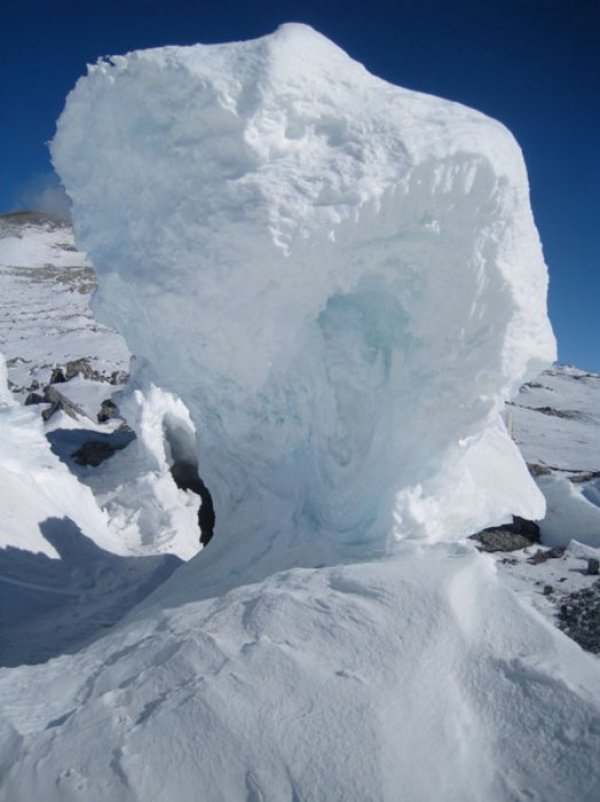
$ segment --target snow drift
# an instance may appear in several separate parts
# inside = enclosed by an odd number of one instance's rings
[[[285,800],[324,802],[523,802],[527,800],[597,802],[600,680],[595,659],[526,608],[496,580],[492,560],[454,543],[427,547],[425,560],[418,544],[401,544],[397,557],[384,561],[282,572],[257,585],[242,585],[221,597],[154,612],[72,657],[63,657],[47,665],[0,673],[0,707],[11,723],[0,721],[0,800],[157,802],[281,802]]]
[[[498,420],[505,399],[554,357],[554,344],[545,309],[546,272],[529,205],[526,174],[519,148],[502,125],[460,105],[400,89],[374,77],[324,37],[304,25],[285,25],[272,35],[255,41],[216,46],[170,47],[99,61],[70,93],[52,145],[52,158],[72,200],[76,234],[101,276],[95,310],[126,337],[130,350],[152,362],[159,384],[177,393],[190,410],[200,438],[199,470],[213,496],[216,513],[216,539],[252,539],[256,549],[313,535],[322,559],[379,548],[390,537],[454,538],[515,513],[534,519],[543,516],[543,501]]]

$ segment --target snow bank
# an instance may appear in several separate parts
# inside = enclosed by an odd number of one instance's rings
[[[99,61],[70,93],[52,145],[53,161],[72,200],[76,234],[101,276],[95,310],[126,337],[130,350],[151,361],[159,384],[177,393],[189,409],[198,431],[200,472],[216,503],[216,536],[229,550],[243,548],[245,569],[265,553],[280,555],[310,541],[293,560],[323,561],[378,549],[395,537],[455,538],[516,513],[532,519],[543,516],[543,501],[497,419],[506,398],[554,357],[554,343],[545,310],[546,272],[529,205],[527,176],[518,146],[502,125],[460,105],[397,88],[373,76],[325,38],[304,25],[285,25],[272,35],[255,41],[216,46],[170,47]]]
[[[427,548],[403,543],[396,559],[319,569],[297,569],[274,575],[261,584],[240,586],[222,597],[164,609],[121,628],[83,652],[38,667],[0,673],[0,710],[9,721],[0,789],[1,802],[42,798],[47,802],[133,800],[231,802],[305,800],[320,802],[501,802],[527,800],[597,802],[600,680],[596,660],[522,604],[496,580],[492,561],[469,548],[442,544]]]
[[[543,542],[551,546],[567,546],[571,539],[596,548],[600,547],[600,482],[596,480],[582,485],[574,483],[564,476],[551,475],[538,477],[537,482],[546,499],[547,509],[545,518],[540,524]]]

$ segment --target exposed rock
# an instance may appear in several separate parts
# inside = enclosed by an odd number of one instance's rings
[[[61,407],[58,402],[52,402],[50,406],[42,411],[42,418],[46,423]]]
[[[129,380],[129,375],[126,371],[118,370],[112,372],[109,382],[112,385],[117,385],[124,384]]]
[[[109,458],[116,452],[122,449],[124,446],[111,443],[104,441],[91,440],[83,444],[72,456],[74,461],[79,465],[86,466],[96,467]]]
[[[532,541],[521,535],[502,529],[487,529],[470,537],[478,542],[478,548],[483,551],[490,552],[505,552],[519,550],[530,546]]]
[[[527,466],[531,475],[534,477],[545,475],[549,475],[552,473],[552,469],[550,467],[534,463],[528,463]]]
[[[24,401],[24,406],[34,405],[44,403],[45,400],[43,396],[38,393],[34,392],[30,392],[26,397]]]
[[[97,419],[99,423],[104,423],[113,418],[118,416],[119,410],[116,404],[110,399],[106,399],[102,401],[100,412],[97,413]]]
[[[61,367],[57,367],[52,370],[49,382],[50,384],[63,383],[66,381],[65,375]]]
[[[65,369],[65,374],[67,381],[78,375],[82,375],[84,378],[96,381],[107,381],[107,377],[92,368],[88,357],[83,357],[79,359],[67,362]]]
[[[522,534],[533,542],[540,542],[540,527],[535,521],[527,520],[518,516],[514,516],[512,524],[506,525],[506,528],[513,532]]]
[[[508,524],[497,527],[492,527],[470,536],[470,539],[477,541],[479,549],[486,552],[511,551],[520,550],[540,541],[540,532],[539,527],[534,521],[527,521],[519,517],[513,517],[513,524]]]
[[[62,393],[57,390],[53,385],[48,385],[44,391],[44,400],[52,405],[51,407],[43,411],[42,416],[45,421],[49,420],[60,408],[71,417],[75,418],[88,417],[82,408],[70,400]]]
[[[33,224],[46,227],[51,230],[62,228],[66,228],[69,224],[59,215],[55,215],[33,211],[16,211],[0,215],[0,217],[5,224],[9,232],[19,234],[21,227],[27,224]]]
[[[560,605],[557,617],[559,626],[565,633],[579,644],[583,649],[596,654],[600,653],[600,578],[588,588],[574,592],[564,597],[563,603]]]
[[[600,572],[600,561],[595,558],[589,558],[587,562],[587,569],[586,573],[589,575],[598,575]]]
[[[530,558],[526,561],[529,563],[535,565],[541,564],[551,559],[556,559],[561,558],[565,552],[565,547],[555,547],[545,551],[539,550]]]
[[[531,411],[539,412],[545,415],[553,416],[565,419],[577,420],[582,418],[583,416],[580,412],[572,410],[561,410],[546,406],[541,407],[531,407]]]

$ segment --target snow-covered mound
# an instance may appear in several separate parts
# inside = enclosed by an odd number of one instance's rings
[[[249,43],[142,51],[98,62],[70,94],[52,146],[53,161],[72,199],[77,240],[90,255],[101,279],[96,305],[103,319],[123,333],[132,351],[150,361],[161,385],[178,393],[190,410],[200,438],[199,470],[214,498],[216,513],[215,547],[234,557],[246,579],[265,553],[270,563],[256,574],[294,563],[312,564],[370,551],[396,537],[456,538],[515,513],[534,519],[543,516],[543,501],[498,418],[506,398],[554,357],[554,344],[545,309],[546,272],[530,209],[525,168],[517,145],[503,126],[463,106],[397,88],[373,76],[325,38],[303,25],[285,25],[272,35]]]
[[[319,802],[508,802],[526,800],[597,802],[599,785],[597,757],[600,746],[600,675],[596,660],[522,604],[498,582],[491,560],[466,547],[441,544],[424,548],[405,543],[393,560],[318,569],[292,569],[258,584],[240,587],[219,598],[154,610],[80,654],[41,666],[0,673],[0,706],[6,719],[0,732],[0,801],[21,800],[119,802],[232,802],[300,800]]]

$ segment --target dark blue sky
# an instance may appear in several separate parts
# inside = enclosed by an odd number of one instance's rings
[[[103,55],[167,44],[208,43],[261,36],[286,21],[306,22],[328,36],[372,72],[396,84],[460,101],[499,119],[513,131],[524,152],[529,171],[533,208],[551,275],[550,313],[559,343],[559,358],[600,373],[600,316],[597,310],[600,288],[600,0],[364,0],[277,0],[211,0],[210,4],[199,0],[53,0],[14,0],[0,11],[0,212],[18,208],[50,169],[46,143],[52,136],[66,94],[89,63]]]

